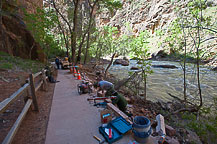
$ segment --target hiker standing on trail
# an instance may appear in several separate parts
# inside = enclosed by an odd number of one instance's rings
[[[98,91],[102,90],[102,92],[103,94],[105,89],[106,91],[105,96],[111,96],[114,91],[115,93],[114,86],[111,82],[105,81],[101,80],[103,81],[96,82],[94,85],[94,86],[97,90]]]
[[[59,69],[60,61],[58,57],[56,57],[55,62],[56,66],[57,64],[57,69]]]

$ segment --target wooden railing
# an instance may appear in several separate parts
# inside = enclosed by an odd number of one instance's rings
[[[10,105],[20,96],[22,95],[24,99],[25,103],[25,105],[14,124],[13,125],[9,132],[3,141],[2,144],[10,144],[12,141],[15,135],[20,126],[22,121],[26,115],[26,114],[30,108],[31,105],[33,105],[35,111],[39,111],[36,93],[39,89],[41,86],[46,92],[47,88],[47,79],[46,74],[45,76],[46,70],[43,69],[42,71],[35,74],[30,74],[29,77],[26,82],[28,82],[21,87],[21,88],[11,95],[11,96],[0,103],[0,113],[3,113],[8,107]],[[54,67],[51,67],[52,71],[54,71]],[[37,79],[37,83],[36,81]]]

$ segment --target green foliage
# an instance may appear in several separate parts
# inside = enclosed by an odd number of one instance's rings
[[[0,66],[1,69],[12,69],[13,65],[10,63],[1,63]]]
[[[9,56],[9,54],[5,52],[1,51],[0,52],[0,56]]]
[[[150,74],[154,72],[151,69],[151,62],[147,60],[150,56],[150,52],[149,54],[148,49],[149,49],[148,44],[149,42],[146,40],[150,37],[148,32],[146,30],[145,32],[141,32],[138,37],[133,38],[130,44],[131,50],[131,54],[130,52],[132,59],[133,57],[135,58],[142,63],[141,64],[141,65],[138,67],[142,69],[144,77],[147,77],[147,74]]]
[[[30,60],[26,59],[24,59],[17,57],[11,56],[3,52],[0,52],[0,68],[5,69],[18,69],[24,71],[30,71],[34,73],[38,72],[40,70],[44,67],[44,64],[37,61]]]
[[[101,1],[104,6],[113,14],[114,10],[117,9],[122,8],[122,4],[120,0],[104,0],[102,1]]]
[[[118,38],[115,36],[119,33],[118,32],[116,27],[113,27],[105,26],[102,31],[96,30],[93,35],[95,37],[95,41],[92,42],[90,46],[90,53],[92,57],[96,57],[98,58],[112,54],[115,52],[117,52],[117,48],[119,44],[118,43]]]
[[[178,52],[182,51],[183,46],[183,42],[181,41],[181,37],[180,37],[182,33],[182,29],[179,23],[179,20],[181,19],[177,18],[176,20],[172,22],[171,27],[169,29],[169,33],[167,37],[164,42],[167,43],[168,43],[169,48],[169,52],[172,54],[173,53],[180,53]]]
[[[208,141],[208,137],[210,142],[215,142],[217,135],[217,117],[216,115],[207,117],[200,117],[200,119],[197,119],[196,115],[192,113],[186,112],[182,114],[182,119],[186,122],[179,126],[183,126],[188,128],[194,131],[201,137],[203,141]]]
[[[25,20],[27,23],[27,27],[33,34],[35,39],[42,47],[48,58],[52,57],[54,55],[58,55],[58,54],[61,50],[59,43],[60,40],[61,42],[60,36],[59,38],[57,34],[55,34],[54,28],[57,27],[58,23],[58,19],[56,14],[54,10],[52,9],[48,10],[44,9],[41,9],[37,8],[37,10],[36,14],[31,14],[27,13],[24,9],[25,16]]]

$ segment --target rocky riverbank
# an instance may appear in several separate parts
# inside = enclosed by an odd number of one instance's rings
[[[183,103],[184,102],[179,99],[174,99],[173,101],[169,102],[165,102],[158,100],[157,102],[153,102],[148,100],[144,101],[142,97],[135,96],[129,89],[123,86],[119,90],[119,92],[123,94],[127,100],[129,105],[129,109],[133,115],[134,116],[144,116],[148,117],[151,121],[153,128],[155,128],[156,119],[155,118],[157,114],[161,114],[166,117],[165,118],[167,137],[166,141],[171,144],[178,143],[190,143],[194,142],[196,143],[200,143],[204,142],[207,143],[207,136],[201,135],[199,132],[199,136],[197,135],[198,131],[194,132],[195,128],[189,128],[194,126],[197,121],[193,121],[189,120],[189,117],[195,117],[194,113],[189,113],[189,115],[188,112],[180,113],[175,111],[179,110],[183,108]],[[81,71],[90,78],[92,82],[94,82],[96,77],[96,72],[99,71],[103,72],[104,70],[104,66],[102,65],[84,65],[86,66],[82,66]],[[110,74],[109,73],[106,80],[110,81],[117,84],[117,78]],[[157,135],[154,130],[152,135],[157,137]],[[190,121],[193,125],[187,125],[189,124],[185,123]],[[188,117],[187,121],[184,117]],[[199,121],[198,124],[200,123]]]

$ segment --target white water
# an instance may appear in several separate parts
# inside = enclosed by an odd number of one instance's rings
[[[154,73],[148,76],[147,81],[147,99],[154,101],[158,101],[159,99],[165,101],[170,101],[174,99],[167,94],[170,93],[183,99],[183,71],[181,66],[178,62],[162,61],[152,61],[153,66],[154,65],[174,65],[179,68],[178,69],[156,68],[151,67],[154,72]],[[213,71],[211,71],[207,68],[205,67],[201,67],[200,70],[200,78],[201,84],[202,94],[205,104],[208,104],[213,103],[213,97],[217,97],[217,73]],[[197,89],[197,85],[196,70],[193,64],[187,64],[186,68],[187,76],[187,94],[189,98],[199,98]],[[129,73],[131,67],[133,66],[137,66],[136,61],[137,60],[131,60],[129,66],[113,65],[112,65],[110,69],[110,73],[116,76],[120,79],[122,79],[128,77],[128,71]]]

